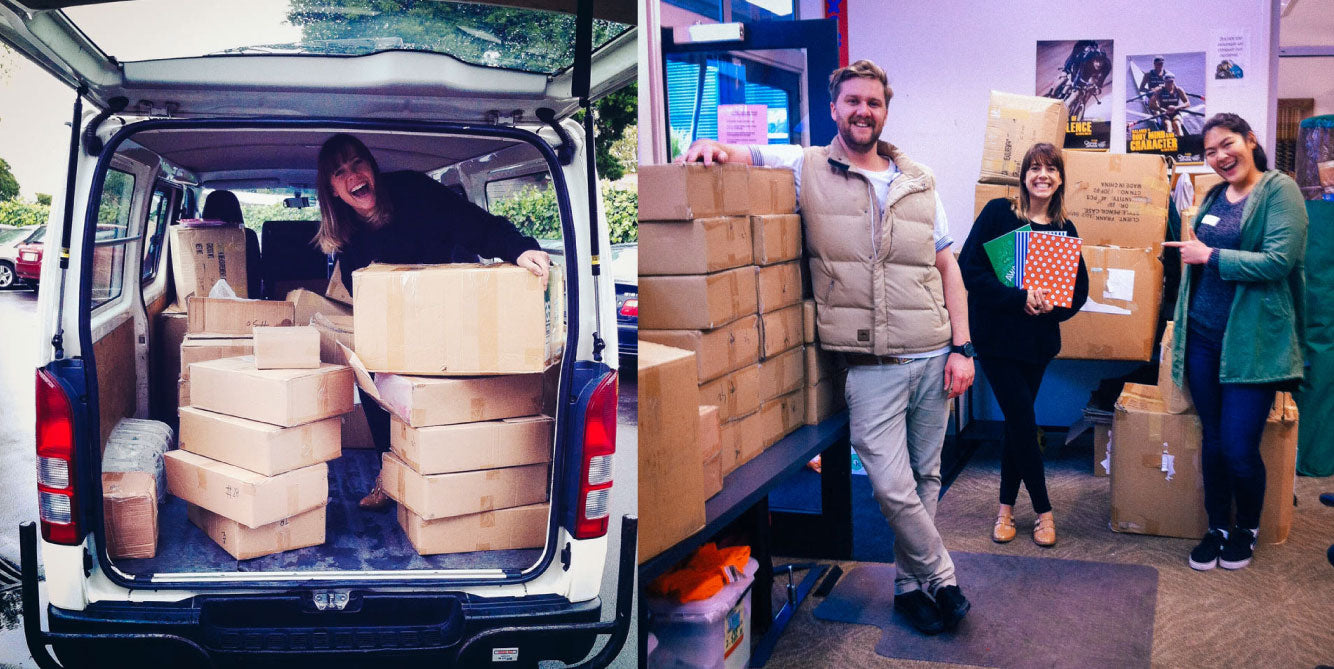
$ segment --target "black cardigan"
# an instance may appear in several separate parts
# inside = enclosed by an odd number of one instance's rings
[[[377,175],[377,197],[388,197],[393,207],[393,215],[389,223],[377,229],[361,228],[356,231],[338,254],[343,283],[351,294],[352,272],[374,262],[399,264],[469,262],[477,262],[479,257],[496,258],[513,263],[523,252],[540,248],[535,239],[522,234],[505,218],[491,214],[445,186],[418,172],[400,171]]]
[[[1034,362],[1050,360],[1059,352],[1061,345],[1059,323],[1074,316],[1084,304],[1088,296],[1089,282],[1086,266],[1081,256],[1071,308],[1057,307],[1047,314],[1032,316],[1025,313],[1026,291],[1019,288],[1006,286],[997,277],[982,244],[1030,223],[1034,231],[1066,231],[1069,236],[1079,236],[1070,220],[1062,225],[1032,223],[1014,214],[1009,201],[1003,198],[989,201],[974,223],[959,257],[962,277],[968,292],[969,323],[973,344],[979,356],[1005,358]]]

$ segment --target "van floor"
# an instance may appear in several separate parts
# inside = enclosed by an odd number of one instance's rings
[[[522,569],[533,565],[540,557],[542,549],[501,550],[422,556],[418,554],[399,525],[395,504],[381,511],[368,511],[358,508],[358,501],[371,487],[379,470],[380,456],[375,450],[345,449],[340,457],[328,463],[330,491],[324,544],[246,560],[236,560],[187,519],[185,502],[171,495],[159,508],[158,554],[151,559],[116,559],[116,567],[129,574],[145,575],[154,573],[304,571],[346,570],[351,571],[441,569]]]

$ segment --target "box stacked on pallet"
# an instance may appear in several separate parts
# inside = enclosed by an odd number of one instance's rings
[[[317,333],[310,327],[255,327],[252,331],[254,355],[214,359],[191,363],[188,369],[192,386],[191,405],[180,409],[180,449],[167,454],[168,491],[190,504],[189,518],[223,548],[240,560],[323,543],[328,489],[327,461],[340,456],[341,415],[351,410],[353,374],[347,366],[320,363]]]
[[[846,407],[844,391],[846,372],[839,354],[822,350],[819,345],[815,322],[816,303],[812,300],[804,300],[803,305],[803,329],[806,346],[804,359],[805,371],[805,411],[804,420],[806,425],[816,425]]]
[[[381,485],[398,504],[398,521],[415,549],[422,555],[542,547],[548,537],[554,419],[543,414],[545,373],[560,360],[564,339],[563,280],[555,267],[546,290],[529,271],[510,265],[461,264],[426,266],[373,265],[353,273],[355,354],[343,348],[362,388],[391,412],[391,450],[382,456]]]

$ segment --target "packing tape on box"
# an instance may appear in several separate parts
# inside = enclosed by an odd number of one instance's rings
[[[384,346],[385,358],[389,367],[394,370],[401,367],[403,354],[405,347],[406,328],[402,327],[404,311],[404,296],[414,291],[416,283],[412,274],[403,274],[400,278],[400,291],[386,291],[386,337]],[[395,271],[406,270],[406,268],[395,268]]]
[[[286,516],[290,517],[296,514],[300,508],[301,496],[301,485],[288,485],[286,492],[287,499],[286,506],[287,511]]]
[[[496,514],[493,510],[481,513],[478,519],[478,526],[481,528],[491,528],[496,526]]]
[[[477,297],[475,320],[479,335],[477,339],[479,360],[482,365],[489,369],[499,369],[500,313],[501,302],[499,292],[499,280],[485,280],[481,272],[470,272],[469,275],[477,279],[474,292]],[[489,337],[486,333],[492,333]]]
[[[479,498],[479,507],[484,511],[494,511],[496,508],[495,500],[493,495],[484,495]]]

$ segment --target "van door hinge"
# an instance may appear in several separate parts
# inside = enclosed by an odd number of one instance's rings
[[[140,100],[137,104],[137,109],[140,114],[155,118],[172,118],[180,107],[179,103],[168,101],[158,102],[150,100]]]
[[[345,609],[350,599],[348,591],[321,591],[312,593],[313,602],[317,610],[322,611],[340,611]]]
[[[492,110],[487,113],[487,120],[489,124],[501,126],[513,126],[522,121],[523,114],[523,110],[518,109],[508,112],[502,112],[498,110]]]
[[[563,569],[563,571],[569,571],[570,567],[572,553],[570,544],[567,542],[561,552],[561,558]]]

